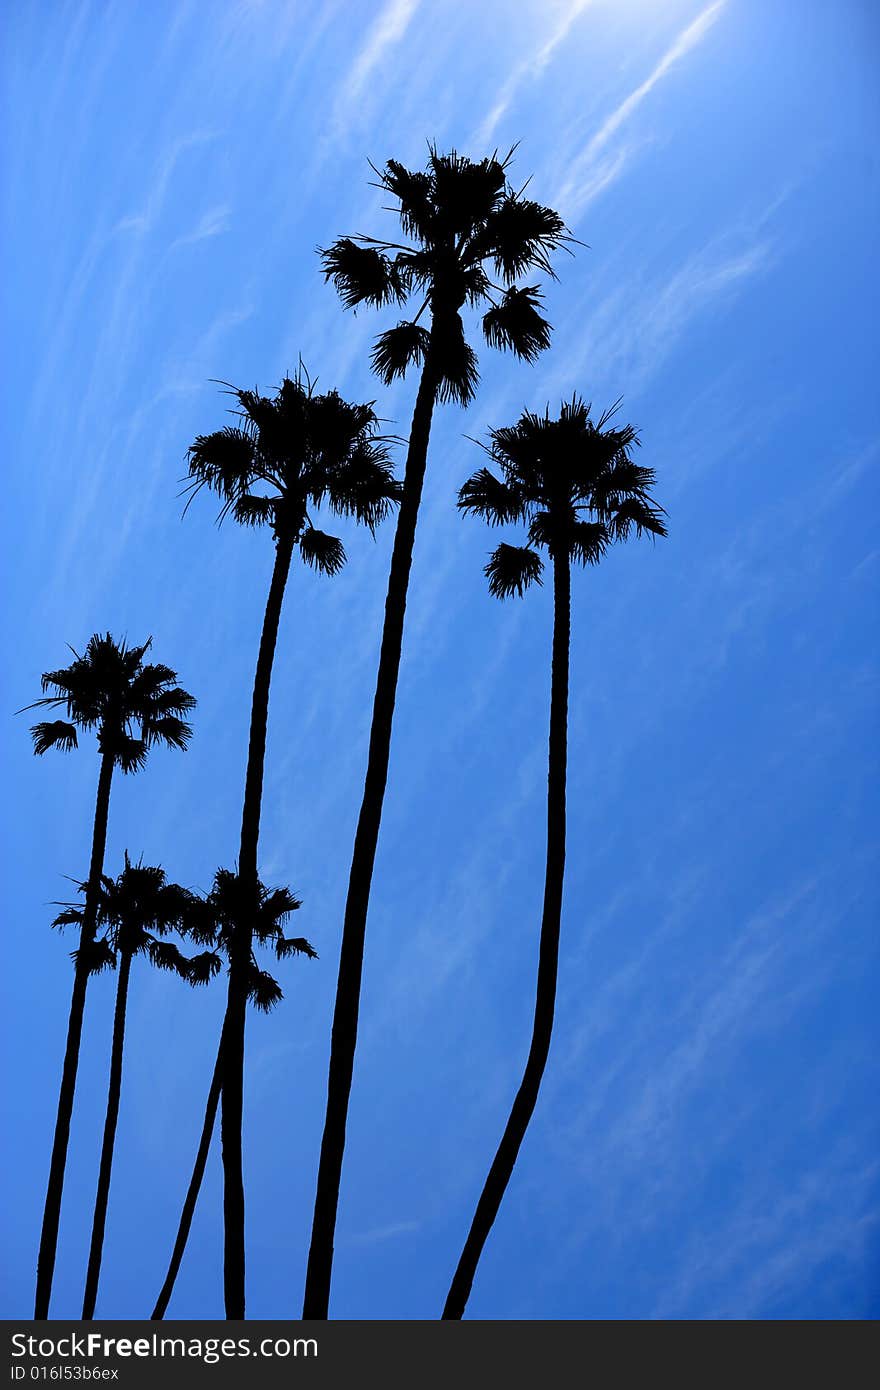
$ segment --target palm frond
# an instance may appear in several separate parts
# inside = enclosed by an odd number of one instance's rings
[[[570,513],[562,523],[546,510],[537,510],[532,513],[528,529],[528,538],[531,545],[542,546],[553,552],[560,542],[564,545],[567,533],[574,518]]]
[[[247,993],[248,997],[261,1012],[269,1013],[283,998],[283,992],[278,982],[267,972],[252,965],[249,972]]]
[[[203,911],[203,900],[191,890],[175,883],[164,883],[157,895],[154,907],[153,929],[161,934],[175,928],[183,936],[190,934],[190,925],[196,915]]]
[[[84,917],[84,913],[83,909],[68,904],[51,922],[51,927],[63,930],[66,926],[73,925],[81,925]]]
[[[598,564],[608,547],[610,539],[607,527],[602,522],[576,521],[570,526],[567,537],[568,551],[571,559],[582,565]]]
[[[261,886],[261,892],[260,913],[266,921],[271,921],[278,928],[290,915],[301,908],[302,900],[288,887],[281,887],[269,890]]]
[[[42,755],[53,748],[57,748],[66,752],[78,747],[76,725],[58,720],[39,722],[31,727],[30,731],[33,741],[35,755]]]
[[[157,743],[161,743],[168,747],[184,751],[193,735],[192,725],[173,715],[163,715],[157,718],[150,718],[144,722],[144,739],[146,746],[150,747]]]
[[[318,954],[305,938],[286,938],[280,935],[275,941],[276,954],[279,959],[294,955],[301,954],[313,959],[318,959]]]
[[[616,540],[625,540],[634,528],[637,535],[647,534],[663,537],[668,536],[668,531],[659,509],[641,498],[631,497],[623,500],[608,522],[609,529]]]
[[[432,350],[439,380],[438,395],[441,401],[451,401],[466,407],[474,398],[479,380],[476,354],[466,340],[460,314],[435,315],[432,339]]]
[[[189,492],[205,485],[225,500],[233,499],[249,487],[257,465],[257,447],[253,434],[237,426],[227,426],[210,434],[198,436],[189,449],[187,457],[190,481]]]
[[[93,637],[88,645],[87,652],[91,653],[93,644],[98,643],[105,648],[113,661],[121,659],[123,664],[126,668],[127,678],[130,681],[142,666],[144,656],[152,646],[153,640],[152,636],[148,637],[145,642],[130,648],[125,640],[120,644],[116,643],[109,632],[100,638]]]
[[[457,505],[463,513],[479,515],[492,526],[517,522],[524,515],[524,502],[516,490],[498,478],[488,468],[481,468],[472,475],[459,490]]]
[[[536,268],[555,279],[550,256],[571,239],[562,218],[553,210],[534,201],[511,195],[504,200],[491,215],[475,240],[473,251],[482,258],[491,258],[498,274],[509,284],[518,279],[528,270]]]
[[[99,939],[84,943],[81,947],[71,953],[71,959],[78,965],[83,964],[89,975],[97,975],[108,969],[116,969],[116,955],[109,942],[104,937]]]
[[[55,693],[55,697],[66,698],[77,691],[79,683],[78,677],[82,674],[86,664],[82,658],[78,657],[71,667],[43,673],[41,677],[41,689],[45,695],[52,689]],[[35,703],[50,703],[49,699]]]
[[[148,744],[146,740],[123,735],[113,739],[112,746],[115,763],[124,774],[132,774],[141,770],[146,764],[148,756]]]
[[[387,387],[397,378],[403,377],[410,364],[423,364],[430,342],[429,330],[413,322],[402,321],[377,337],[371,355],[371,368]]]
[[[162,698],[177,679],[177,672],[163,663],[151,663],[138,667],[129,684],[129,699],[133,705],[142,701],[149,702]]]
[[[301,901],[287,886],[269,890],[261,883],[259,887],[259,900],[253,923],[254,936],[262,943],[274,942],[283,930],[283,925],[290,915],[301,907]]]
[[[432,200],[435,208],[434,229],[438,233],[457,238],[467,237],[478,227],[484,225],[497,209],[506,187],[505,167],[494,157],[473,161],[453,150],[446,154],[440,154],[432,147],[429,162],[432,185]]]
[[[326,494],[332,511],[338,515],[351,516],[374,533],[378,525],[387,518],[393,506],[399,502],[402,492],[402,483],[395,478],[392,463],[384,447],[366,441],[354,448],[347,459],[331,473],[326,485]]]
[[[310,526],[302,532],[299,539],[299,549],[303,560],[314,569],[328,576],[332,577],[342,569],[346,560],[344,546],[340,540]]]
[[[399,215],[405,234],[425,241],[431,236],[433,214],[432,193],[432,181],[430,175],[421,171],[411,171],[397,161],[389,159],[379,176],[381,186],[400,202]]]
[[[491,429],[489,450],[493,459],[501,469],[507,481],[518,488],[532,502],[543,506],[546,502],[547,483],[553,473],[559,481],[561,463],[558,442],[559,422],[550,419],[548,410],[543,416],[525,410],[513,426]]]
[[[191,694],[178,686],[160,689],[148,697],[142,697],[136,692],[132,693],[131,703],[133,711],[139,711],[152,719],[171,715],[181,716],[190,712],[197,707],[197,701]],[[172,679],[176,678],[176,673],[171,672]]]
[[[484,570],[489,582],[490,593],[501,599],[515,595],[522,597],[527,587],[533,583],[542,584],[543,564],[539,555],[528,547],[516,547],[503,543],[496,548]]]
[[[489,345],[495,348],[512,350],[520,359],[533,363],[543,351],[549,347],[551,339],[551,326],[537,308],[543,299],[537,287],[519,287],[513,286],[507,289],[501,302],[488,310],[482,320],[484,336]]]
[[[396,265],[388,256],[374,247],[361,244],[349,237],[341,237],[328,248],[319,250],[322,270],[326,282],[332,280],[345,307],[354,308],[364,302],[378,307],[395,301],[402,302],[406,296]]]
[[[190,963],[173,943],[149,939],[147,945],[147,953],[152,964],[159,969],[170,971],[185,979],[191,979],[190,970]]]
[[[252,527],[274,523],[278,504],[275,498],[249,494],[245,494],[236,498],[231,507],[231,513],[234,519],[240,524]]]
[[[492,285],[481,263],[470,265],[465,265],[462,270],[462,279],[461,284],[464,291],[465,301],[471,308],[477,308],[488,296]]]
[[[189,959],[187,963],[187,979],[193,986],[206,985],[221,971],[223,962],[221,957],[217,952],[205,951]]]
[[[581,489],[581,495],[584,501],[597,511],[603,513],[615,510],[626,497],[633,496],[647,500],[648,490],[656,481],[654,470],[635,463],[624,449],[613,458],[609,465],[593,471],[593,476],[583,478]]]

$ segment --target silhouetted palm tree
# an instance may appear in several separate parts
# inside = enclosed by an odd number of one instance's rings
[[[325,278],[333,280],[345,306],[401,304],[414,294],[418,308],[414,317],[379,335],[372,356],[373,368],[387,385],[414,363],[421,368],[390,570],[363,797],[355,839],[345,912],[332,1036],[327,1101],[306,1282],[303,1317],[321,1319],[328,1317],[334,1236],[356,1041],[367,911],[386,783],[409,578],[433,412],[437,400],[469,404],[478,385],[477,356],[466,340],[461,312],[465,305],[483,308],[482,329],[488,343],[532,362],[550,342],[550,326],[541,313],[539,287],[515,283],[535,269],[551,276],[550,254],[570,239],[559,215],[513,189],[506,178],[511,155],[473,162],[453,152],[443,156],[432,148],[426,170],[414,173],[392,159],[377,173],[380,187],[394,199],[407,244],[362,236],[341,238],[321,253]]]
[[[247,390],[232,390],[240,408],[240,424],[197,439],[188,452],[192,491],[208,486],[223,498],[221,518],[229,513],[244,525],[270,524],[275,538],[275,562],[266,605],[254,683],[238,865],[243,913],[239,932],[230,940],[228,1000],[223,1032],[221,1136],[224,1174],[224,1286],[227,1318],[245,1317],[244,1188],[242,1166],[242,1102],[247,981],[250,968],[251,920],[258,899],[258,846],[271,674],[284,593],[294,548],[305,562],[331,577],[341,569],[346,557],[341,541],[313,528],[309,510],[326,504],[335,514],[350,516],[373,530],[387,515],[400,492],[372,404],[350,405],[334,391],[316,396],[308,382],[285,379],[273,400]]]
[[[667,530],[648,490],[654,480],[654,471],[635,464],[630,451],[639,440],[633,426],[610,427],[609,422],[617,406],[593,423],[588,406],[575,396],[554,419],[525,412],[515,426],[492,431],[488,451],[501,476],[483,467],[462,486],[458,504],[462,511],[480,515],[491,525],[527,521],[529,546],[498,545],[485,569],[491,593],[500,598],[523,594],[530,583],[540,583],[543,564],[538,550],[546,550],[552,563],[554,602],[548,780],[546,868],[533,1031],[524,1074],[501,1141],[487,1177],[444,1307],[444,1319],[462,1318],[478,1262],[500,1206],[536,1102],[549,1051],[554,1016],[565,857],[567,735],[570,623],[570,563],[597,564],[613,541],[624,540],[633,532],[664,536]]]
[[[228,956],[241,912],[238,878],[227,870],[218,870],[211,891],[201,904],[201,911],[188,917],[190,936],[210,948],[188,962],[189,979],[194,983],[206,983],[221,969],[223,956]],[[201,1136],[193,1169],[166,1278],[151,1316],[151,1320],[162,1320],[168,1306],[185,1250],[206,1165],[222,1087],[221,1060],[223,1051],[221,1042],[210,1086]],[[278,959],[298,954],[317,959],[317,953],[305,938],[289,938],[284,935],[284,926],[291,913],[299,908],[301,902],[286,888],[269,890],[261,882],[258,886],[259,901],[252,935],[261,945],[273,944]],[[258,1009],[268,1013],[282,997],[281,988],[271,975],[260,969],[252,952],[248,997]]]
[[[188,890],[167,882],[164,870],[158,866],[132,865],[126,850],[124,868],[115,880],[103,874],[97,900],[96,926],[104,934],[96,943],[118,968],[106,1111],[82,1315],[85,1320],[94,1316],[100,1272],[122,1080],[128,988],[132,962],[135,955],[146,955],[153,965],[189,980],[189,963],[173,943],[163,939],[175,928],[184,935],[196,899]],[[85,909],[75,904],[66,904],[52,925],[82,924]],[[80,884],[80,891],[85,895],[88,884]]]
[[[143,663],[152,639],[137,648],[115,642],[109,634],[92,636],[82,656],[74,652],[75,660],[69,667],[45,673],[42,678],[44,697],[26,708],[64,708],[68,719],[37,723],[32,729],[35,753],[40,755],[55,747],[67,752],[77,746],[77,729],[95,730],[101,756],[89,872],[78,950],[75,957],[74,981],[37,1268],[35,1319],[47,1319],[55,1261],[59,1220],[88,978],[92,968],[89,953],[94,943],[97,906],[105,849],[113,768],[132,774],[144,767],[150,748],[158,744],[185,750],[192,731],[182,717],[195,708],[195,699],[176,684],[177,674],[165,665]]]

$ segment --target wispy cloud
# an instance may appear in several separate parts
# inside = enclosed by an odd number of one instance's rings
[[[165,204],[170,184],[181,157],[189,150],[210,142],[217,138],[216,132],[205,130],[197,130],[175,140],[160,160],[145,202],[140,210],[121,219],[114,228],[114,232],[125,230],[149,231],[159,218]]]
[[[585,156],[591,158],[601,149],[676,63],[698,45],[719,16],[725,0],[714,0],[679,36],[663,56],[648,78],[624,99],[592,138],[585,151]]]
[[[704,1232],[687,1250],[678,1273],[674,1274],[653,1312],[653,1317],[665,1320],[682,1316],[709,1292],[708,1315],[717,1320],[762,1317],[792,1284],[803,1284],[814,1268],[833,1259],[861,1265],[880,1218],[880,1211],[873,1204],[879,1165],[854,1163],[850,1145],[843,1139],[821,1167],[808,1172],[792,1190],[769,1192],[766,1185],[752,1187],[712,1242],[706,1242]]]
[[[172,249],[199,242],[224,233],[230,225],[230,207],[224,204],[210,209],[205,212],[196,226],[192,231],[176,239],[172,244]]]
[[[565,216],[570,222],[579,215],[621,176],[636,146],[631,143],[622,146],[615,152],[593,163],[576,179],[569,180],[554,200],[563,210]]]
[[[733,295],[752,279],[770,269],[775,260],[775,245],[769,237],[756,239],[752,230],[744,229],[713,240],[686,259],[679,269],[648,284],[623,284],[610,291],[590,315],[577,317],[573,349],[565,358],[562,372],[549,377],[543,388],[552,395],[561,387],[566,389],[582,375],[586,363],[598,365],[598,385],[613,392],[621,378],[627,379],[629,392],[635,392],[651,376],[656,374],[682,339],[690,325],[714,305]]]
[[[518,90],[525,82],[535,80],[541,76],[557,50],[566,38],[578,17],[589,7],[593,0],[574,0],[560,16],[544,42],[536,54],[520,62],[513,70],[503,84],[492,108],[473,137],[472,144],[482,146],[492,135],[509,108]]]
[[[337,125],[344,126],[352,116],[370,78],[390,50],[403,38],[418,7],[420,0],[390,0],[375,21],[342,84],[341,98],[336,111]]]
[[[623,99],[591,138],[576,160],[565,183],[556,196],[556,202],[566,210],[569,217],[582,210],[589,200],[621,174],[631,151],[624,148],[617,158],[605,164],[606,176],[597,190],[589,174],[597,159],[613,137],[652,91],[677,63],[700,43],[718,18],[726,0],[714,0],[678,36],[646,79]]]
[[[349,1238],[349,1243],[355,1245],[369,1245],[378,1244],[403,1235],[412,1234],[419,1230],[421,1223],[413,1220],[407,1220],[388,1224],[384,1226],[374,1228],[364,1232],[355,1234]]]

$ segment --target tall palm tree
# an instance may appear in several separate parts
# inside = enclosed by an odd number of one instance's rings
[[[222,967],[222,958],[228,954],[240,917],[240,892],[237,876],[225,870],[218,870],[211,891],[203,901],[202,910],[188,918],[191,936],[209,948],[188,962],[189,979],[194,983],[207,983]],[[212,1077],[198,1149],[166,1277],[151,1316],[151,1320],[162,1320],[167,1309],[184,1254],[206,1165],[221,1092],[222,1042]],[[261,944],[273,944],[278,960],[293,954],[317,959],[317,953],[305,938],[289,938],[284,935],[285,922],[301,903],[287,888],[269,890],[261,882],[258,886],[259,901],[252,936]],[[282,998],[281,987],[269,973],[261,970],[252,952],[248,994],[250,1001],[263,1012],[269,1012]]]
[[[258,848],[270,684],[283,598],[294,549],[305,563],[332,577],[346,561],[342,542],[313,527],[310,510],[325,504],[335,514],[349,516],[373,530],[388,514],[400,492],[372,404],[351,405],[333,391],[319,396],[301,376],[285,380],[272,400],[250,390],[231,390],[238,403],[238,424],[197,439],[188,452],[191,495],[206,486],[222,497],[221,519],[228,514],[244,525],[270,525],[275,539],[275,560],[265,611],[254,682],[239,853],[242,917],[239,931],[230,939],[228,998],[223,1028],[221,1137],[224,1175],[224,1292],[227,1318],[245,1317],[244,1188],[242,1166],[242,1105],[246,1008],[251,955],[252,921],[258,905]]]
[[[155,967],[173,972],[189,981],[189,963],[175,944],[164,939],[174,929],[185,935],[195,904],[194,895],[178,885],[168,882],[163,868],[131,863],[126,850],[123,869],[115,880],[103,874],[97,904],[97,928],[104,933],[96,942],[118,968],[106,1110],[82,1314],[84,1321],[94,1316],[100,1272],[122,1082],[127,1001],[131,968],[134,956],[145,955]],[[76,904],[66,904],[52,925],[82,924],[84,909]],[[80,891],[85,894],[88,885],[80,884]]]
[[[635,464],[631,451],[638,442],[637,431],[629,424],[614,429],[609,423],[617,405],[593,422],[588,406],[576,395],[554,419],[525,412],[514,426],[492,431],[488,451],[500,474],[481,468],[461,487],[458,505],[463,512],[480,515],[491,525],[527,521],[529,546],[498,545],[485,568],[491,594],[503,599],[541,582],[543,549],[552,563],[554,606],[548,772],[546,869],[532,1038],[522,1080],[486,1181],[447,1297],[443,1319],[462,1318],[480,1256],[495,1219],[535,1106],[549,1052],[555,1005],[566,842],[567,719],[569,672],[571,564],[597,564],[611,544],[632,534],[667,535],[660,511],[648,491],[654,480],[653,470]]]
[[[97,905],[104,859],[112,777],[116,768],[129,775],[142,769],[152,747],[158,744],[185,750],[193,730],[183,717],[195,707],[195,699],[176,684],[176,672],[161,664],[143,664],[152,639],[134,648],[107,635],[93,634],[82,656],[74,651],[74,661],[68,667],[42,674],[43,697],[26,708],[46,707],[65,710],[68,719],[40,722],[31,728],[35,754],[42,755],[54,747],[66,752],[77,747],[77,729],[96,732],[100,763],[89,872],[78,950],[75,957],[74,980],[37,1267],[35,1320],[48,1317],[56,1253],[59,1221],[86,995],[95,935]]]
[[[385,241],[366,236],[342,237],[322,253],[324,276],[333,281],[345,306],[402,304],[415,295],[416,314],[377,337],[372,357],[373,369],[387,385],[414,364],[421,368],[410,433],[401,502],[391,561],[363,797],[356,831],[345,912],[332,1035],[325,1123],[323,1132],[303,1312],[305,1318],[323,1319],[328,1316],[334,1237],[356,1042],[367,913],[387,776],[408,586],[435,402],[471,403],[478,382],[477,357],[465,336],[461,310],[482,308],[482,331],[490,346],[508,349],[530,363],[550,344],[550,326],[542,314],[540,288],[516,283],[534,270],[553,276],[550,255],[570,240],[560,216],[511,187],[507,174],[512,155],[474,162],[453,152],[441,155],[432,147],[426,170],[413,172],[392,159],[377,174],[379,187],[393,198],[406,242]]]

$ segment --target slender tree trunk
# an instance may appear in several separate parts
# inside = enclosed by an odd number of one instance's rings
[[[228,997],[221,1042],[222,1078],[221,1139],[224,1176],[224,1290],[226,1319],[245,1318],[245,1210],[242,1153],[243,1082],[248,980],[252,952],[253,920],[258,898],[258,848],[270,684],[282,604],[295,538],[286,533],[276,540],[276,555],[265,612],[254,682],[238,867],[242,914],[231,943]]]
[[[363,797],[356,832],[344,919],[330,1053],[327,1106],[321,1147],[303,1312],[305,1319],[326,1319],[328,1315],[334,1237],[356,1043],[367,912],[386,784],[408,588],[436,389],[436,381],[430,348],[414,407],[403,486],[391,562]]]
[[[87,949],[94,939],[98,898],[105,851],[114,755],[104,751],[101,760],[96,800],[90,866],[83,920],[80,936],[80,948],[75,969],[67,1035],[38,1257],[34,1318],[41,1321],[48,1318],[55,1262],[64,1178],[74,1098],[88,978]]]
[[[177,1234],[167,1274],[150,1319],[162,1320],[167,1309],[182,1261],[190,1231],[196,1204],[205,1172],[221,1091],[222,1037],[208,1095],[201,1136],[192,1174],[183,1206]]]
[[[94,1316],[100,1273],[121,1090],[124,1047],[127,998],[132,958],[131,951],[121,950],[114,1015],[107,1103],[83,1305],[82,1320],[91,1320]]]
[[[447,1296],[442,1319],[461,1319],[464,1313],[478,1263],[500,1206],[536,1103],[549,1052],[554,1015],[565,860],[567,732],[570,626],[570,566],[568,556],[554,557],[554,619],[548,771],[547,848],[544,897],[532,1039],[523,1077],[476,1209],[473,1221]]]

